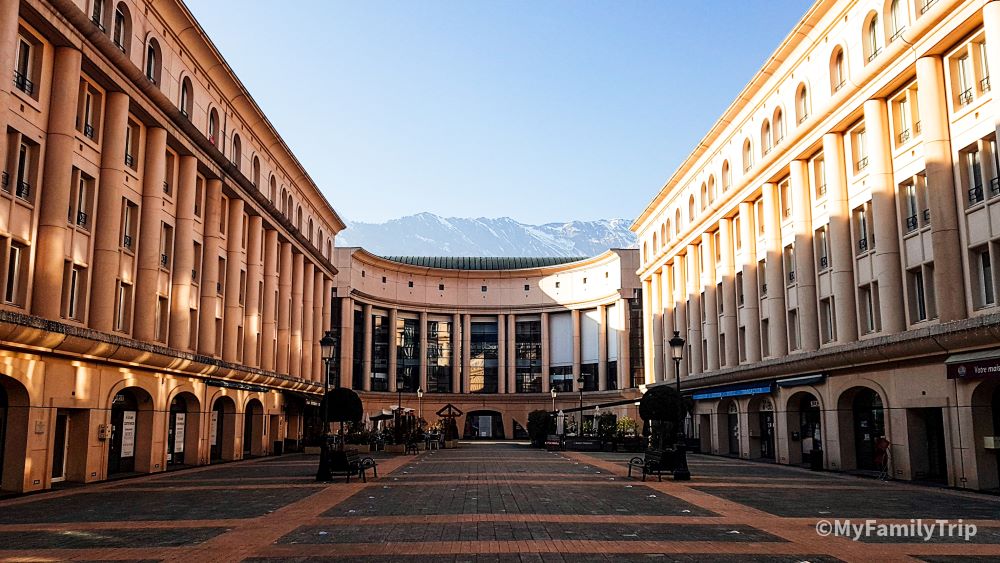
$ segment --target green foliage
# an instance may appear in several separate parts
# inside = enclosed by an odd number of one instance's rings
[[[618,435],[623,437],[628,436],[636,436],[639,431],[639,425],[635,420],[627,416],[620,417],[617,422],[617,431]]]
[[[611,413],[602,413],[598,419],[597,426],[597,435],[602,440],[610,441],[614,438],[616,431],[616,416]]]
[[[546,437],[550,434],[555,433],[556,427],[556,422],[554,418],[548,411],[540,410],[536,410],[529,413],[528,419],[527,430],[532,444],[539,447],[544,444]]]
[[[641,416],[648,427],[652,438],[651,442],[661,449],[666,445],[671,445],[677,442],[678,432],[687,413],[688,405],[674,387],[662,385],[649,388],[640,400],[639,411]]]

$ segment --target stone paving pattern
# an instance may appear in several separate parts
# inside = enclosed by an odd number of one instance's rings
[[[627,479],[626,461],[635,454],[546,452],[515,444],[463,444],[461,449],[426,452],[416,456],[378,455],[380,478],[362,482],[319,484],[312,481],[318,460],[315,456],[291,455],[210,466],[49,492],[0,501],[0,560],[179,561],[272,561],[537,563],[664,561],[691,562],[824,561],[1000,561],[1000,499],[974,493],[929,488],[718,457],[691,456],[691,482]],[[908,523],[910,518],[963,520],[977,525],[980,533],[969,543],[957,538],[914,539],[868,538],[864,541],[819,536],[814,529],[818,520],[878,518],[879,523]]]

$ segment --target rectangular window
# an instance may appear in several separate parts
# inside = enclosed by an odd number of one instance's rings
[[[130,120],[127,125],[126,133],[124,163],[133,170],[138,170],[138,154],[140,138],[140,132],[139,125]]]
[[[765,233],[764,208],[764,204],[763,199],[758,199],[755,204],[756,214],[756,223],[758,227],[758,236],[763,236]]]
[[[856,172],[859,172],[868,167],[868,160],[866,136],[866,130],[862,128],[854,133],[852,137],[853,145],[853,150],[855,161]]]
[[[122,212],[122,248],[133,252],[137,244],[138,211],[139,213],[138,205],[123,197]]]
[[[972,250],[972,267],[975,272],[974,304],[976,308],[980,308],[995,305],[995,289],[994,280],[992,272],[992,265],[991,254],[988,246],[982,246]]]
[[[451,333],[453,323],[444,321],[427,321],[427,366],[428,392],[449,393],[452,389],[452,363],[453,349]]]
[[[200,277],[202,269],[202,244],[197,241],[193,243],[193,263],[191,275],[193,285],[194,284],[200,284]]]
[[[795,256],[794,245],[787,245],[784,249],[783,254],[783,258],[785,273],[786,271],[787,284],[794,284],[796,280],[795,261]]]
[[[120,9],[116,9],[114,17],[114,21],[112,38],[115,44],[124,52],[125,50],[125,40],[126,36],[125,25],[126,21],[124,13]]]
[[[746,350],[746,329],[744,326],[740,326],[738,330],[738,347],[739,361],[742,362],[746,361],[747,357]]]
[[[239,284],[240,282],[239,297],[239,306],[245,306],[246,286],[246,271],[241,269],[240,273],[240,277]]]
[[[907,271],[907,279],[910,307],[910,312],[911,322],[915,323],[928,319],[923,275],[922,268],[918,267]]]
[[[541,321],[532,320],[515,322],[515,371],[516,393],[540,393],[542,389],[542,367],[541,360],[542,352],[541,329]]]
[[[872,287],[867,285],[859,288],[859,301],[861,321],[861,326],[863,334],[869,334],[875,332],[876,328],[875,319],[875,302],[873,294]]]
[[[905,232],[909,233],[914,231],[919,227],[917,188],[915,183],[911,181],[903,185],[904,201]]]
[[[221,210],[220,216],[219,231],[222,235],[226,235],[228,229],[229,201],[227,197],[223,196],[221,199],[220,211]]]
[[[738,251],[742,249],[742,236],[740,218],[739,216],[735,216],[732,221],[732,235],[735,245],[735,249]]]
[[[817,269],[821,272],[826,270],[830,267],[829,253],[828,226],[825,225],[816,230],[815,235],[816,247],[815,251],[817,258]]]
[[[194,204],[194,215],[199,218],[202,217],[203,189],[204,179],[200,176],[196,178]]]
[[[32,187],[33,171],[36,170],[36,157],[37,153],[36,146],[22,141],[18,147],[17,160],[17,164],[15,175],[14,191],[17,198],[29,202],[33,202],[33,192]]]
[[[74,169],[74,175],[76,179],[71,196],[71,203],[68,212],[68,222],[81,228],[89,230],[91,222],[91,205],[94,198],[94,180],[81,172],[81,171]]]
[[[788,311],[788,321],[787,325],[788,335],[788,343],[790,351],[798,350],[800,347],[799,326],[797,310],[793,309],[793,310]]]
[[[390,330],[388,324],[388,317],[376,314],[370,318],[371,325],[370,332],[372,340],[371,355],[371,373],[370,390],[375,391],[388,391],[389,347]]]
[[[472,322],[470,338],[470,393],[498,393],[498,360],[499,354],[497,325],[496,321]]]
[[[174,234],[173,227],[165,223],[161,223],[160,252],[159,263],[159,267],[169,270],[171,266]]]
[[[199,323],[197,322],[198,316],[198,310],[193,308],[189,310],[189,316],[192,321],[190,324],[189,339],[188,345],[190,349],[197,350],[198,344],[198,328]]]
[[[778,185],[782,220],[787,220],[791,219],[792,213],[792,203],[790,193],[790,180],[784,180]]]
[[[820,300],[820,316],[821,342],[825,344],[833,342],[835,338],[834,317],[835,317],[832,302],[833,298],[829,297]]]
[[[871,203],[868,202],[855,209],[853,214],[854,224],[854,228],[857,238],[857,253],[860,255],[874,249],[875,242],[873,234],[870,230],[871,220]]]
[[[973,75],[969,59],[968,54],[964,54],[956,60],[956,68],[958,91],[958,105],[962,106],[970,104],[973,100],[973,92],[972,85]]]
[[[760,320],[760,341],[762,357],[770,357],[769,334],[769,323],[767,319]]]
[[[226,283],[227,268],[226,267],[226,259],[222,257],[218,257],[218,280],[216,289],[218,294],[216,295],[223,296]]]
[[[117,285],[114,318],[114,330],[118,332],[129,332],[131,324],[132,290],[132,285],[119,281]]]
[[[15,61],[14,84],[17,89],[32,97],[36,97],[34,78],[33,44],[26,38],[19,35]]]
[[[27,286],[26,282],[28,249],[25,245],[16,242],[12,242],[8,256],[7,265],[5,293],[5,303],[18,306],[24,306]]]
[[[825,161],[822,157],[818,157],[813,160],[813,172],[816,198],[819,198],[825,196],[827,191],[825,167]]]
[[[975,148],[964,153],[965,167],[968,189],[968,202],[970,206],[978,203],[984,200],[982,171],[979,150]]]
[[[157,296],[157,302],[155,324],[155,332],[154,339],[161,342],[167,342],[169,315],[169,301],[167,297],[163,296]]]
[[[742,271],[737,271],[735,277],[735,286],[737,298],[737,306],[744,306],[745,298],[743,280],[744,280]]]
[[[84,317],[86,289],[86,268],[67,261],[65,268],[63,289],[64,288],[62,312],[64,318],[77,321],[83,321]]]

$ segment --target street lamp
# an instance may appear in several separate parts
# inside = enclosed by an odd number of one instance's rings
[[[422,417],[422,398],[424,394],[422,387],[418,387],[417,391],[418,401],[418,422]]]
[[[584,389],[585,379],[584,375],[581,373],[577,380],[579,391],[580,402],[579,403],[579,421],[578,436],[583,436],[583,393]]]
[[[550,390],[552,401],[552,411],[555,412],[555,403],[557,396],[557,391],[554,387]]]
[[[330,369],[337,344],[337,340],[332,331],[326,331],[320,341],[321,353],[325,369],[325,386],[328,391],[330,387]],[[334,386],[339,387],[339,376]]]
[[[673,474],[675,480],[690,480],[690,473],[686,459],[686,448],[684,442],[685,434],[683,425],[684,421],[683,416],[679,421],[680,427],[678,434],[679,440],[675,447],[676,453],[676,459],[675,468]],[[671,356],[673,360],[675,368],[675,376],[676,388],[681,407],[681,412],[684,413],[683,400],[681,393],[680,366],[683,355],[685,340],[680,337],[679,331],[674,331],[674,335],[669,341]]]

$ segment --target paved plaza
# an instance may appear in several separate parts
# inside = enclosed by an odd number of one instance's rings
[[[978,494],[928,488],[716,457],[691,456],[692,481],[685,483],[625,478],[627,453],[546,452],[514,444],[463,444],[460,449],[425,452],[415,456],[379,456],[380,479],[324,485],[315,483],[316,456],[290,455],[207,467],[55,491],[0,501],[0,561],[37,560],[228,561],[425,561],[429,562],[586,561],[851,561],[894,560],[957,561],[1000,559],[1000,499]],[[963,520],[979,527],[974,539],[865,537],[860,541],[816,534],[817,521],[839,519],[906,524],[911,518]]]

